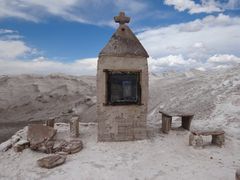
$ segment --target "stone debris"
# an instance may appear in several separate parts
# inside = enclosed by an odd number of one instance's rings
[[[61,155],[65,156],[69,154],[68,153],[60,151],[61,152],[56,152],[55,154]]]
[[[78,152],[82,150],[83,146],[83,144],[81,140],[77,139],[73,140],[70,140],[72,141],[68,142],[64,140],[60,141],[56,141],[53,148],[53,153],[60,153],[73,154]]]
[[[72,117],[72,119],[70,121],[70,133],[71,137],[75,137],[73,138],[79,137],[79,117]]]
[[[6,140],[8,141],[3,142],[0,147],[0,151],[3,152],[4,152],[11,148],[12,147],[12,143],[11,140]]]
[[[37,150],[41,152],[46,153],[48,154],[53,153],[53,147],[55,142],[52,140],[48,141],[43,142],[45,143],[39,144],[39,148]]]
[[[53,168],[57,166],[62,165],[64,162],[65,164],[66,158],[66,156],[60,155],[51,155],[46,157],[45,157],[38,160],[37,159],[37,163],[40,167],[45,168],[49,168],[47,169]]]
[[[42,125],[43,124],[30,124],[28,128],[27,138],[30,143],[30,148],[33,150],[39,151],[47,153],[51,153],[53,148],[54,143],[53,139],[56,133],[56,130],[51,127]]]
[[[67,141],[63,140],[59,140],[61,141],[55,141],[53,148],[53,153],[61,152],[64,146],[67,146]]]
[[[62,151],[67,153],[69,154],[73,154],[78,152],[82,150],[83,148],[83,144],[81,140],[72,140],[69,142],[64,146],[63,145]]]
[[[16,152],[20,152],[29,147],[30,146],[30,142],[26,140],[21,139],[21,140],[16,143],[13,147],[14,151]]]

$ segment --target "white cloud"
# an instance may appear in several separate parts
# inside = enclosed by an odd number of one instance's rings
[[[150,57],[148,60],[149,64],[149,70],[154,73],[157,73],[165,71],[174,70],[184,70],[197,67],[199,64],[196,60],[192,59],[184,59],[184,57],[180,54],[178,55],[171,55],[159,58],[154,58]]]
[[[71,63],[65,63],[51,60],[42,56],[39,56],[39,51],[26,45],[24,41],[20,39],[13,40],[8,38],[9,33],[11,35],[15,33],[15,31],[2,29],[1,31],[4,37],[0,37],[0,74],[40,74],[60,73],[64,73],[74,75],[95,75],[96,73],[97,62],[97,58],[92,58],[76,60]],[[33,58],[34,55],[37,58]]]
[[[30,52],[31,50],[24,42],[19,40],[13,41],[6,41],[0,40],[0,59],[15,59],[20,56],[22,56]]]
[[[152,57],[149,60],[149,65],[150,71],[156,73],[169,70],[186,70],[191,68],[202,69],[227,67],[239,63],[240,59],[240,53],[239,49],[240,45],[240,17],[232,17],[222,14],[215,16],[210,16],[190,22],[152,29],[148,29],[138,34],[139,39]],[[34,54],[37,50],[28,47],[22,39],[5,39],[0,37],[0,74],[11,74],[34,73],[42,74],[57,73],[63,73],[75,75],[96,75],[96,68],[97,58],[77,60],[71,63],[58,62],[41,56],[34,59],[28,56]],[[0,30],[4,36],[18,34],[12,30]],[[22,60],[24,56],[31,60]]]
[[[202,19],[198,19],[194,21],[180,24],[172,25],[165,27],[156,28],[151,30],[147,30],[143,32],[138,34],[139,39],[152,57],[157,58],[164,57],[170,55],[177,55],[182,54],[186,58],[196,59],[202,61],[215,54],[233,54],[240,57],[240,50],[239,52],[240,42],[240,17],[230,17],[224,14],[220,14],[217,16],[208,16]]]
[[[74,75],[95,75],[96,73],[97,62],[97,58],[92,58],[76,60],[71,63],[65,63],[51,60],[42,56],[39,56],[38,50],[37,50],[26,45],[24,41],[18,38],[13,40],[7,36],[11,35],[15,35],[13,34],[19,35],[17,32],[9,29],[0,29],[0,34],[2,35],[0,38],[0,75],[5,74],[41,74],[60,73],[64,73]],[[33,56],[38,56],[34,59]],[[23,60],[27,58],[29,60]]]
[[[174,6],[175,9],[179,11],[183,11],[188,10],[190,14],[201,13],[208,13],[217,12],[221,12],[223,11],[221,7],[219,7],[219,4],[214,1],[216,0],[201,0],[201,4],[198,4],[196,3],[192,0],[166,0],[163,2],[167,5],[171,5]]]
[[[17,32],[10,29],[0,29],[0,35],[6,34],[10,34],[15,33]]]
[[[232,17],[222,14],[215,16],[210,15],[202,19],[200,19],[190,22],[167,26],[144,31],[138,34],[139,39],[152,57],[150,60],[150,69],[155,72],[169,70],[184,70],[192,68],[203,69],[207,69],[217,67],[222,67],[231,66],[239,62],[240,53],[239,49],[240,45],[240,17]]]
[[[17,59],[30,54],[35,51],[35,50],[27,46],[25,42],[22,39],[21,41],[22,36],[19,35],[18,32],[10,29],[0,29],[0,59],[16,60]]]
[[[44,74],[59,73],[63,73],[73,75],[96,75],[97,58],[82,59],[74,61],[73,63],[65,63],[49,60],[43,57],[39,57],[39,58],[29,61],[17,60],[8,61],[10,60],[0,60],[0,74],[6,74],[10,75],[21,74]]]
[[[183,11],[187,11],[191,14],[203,13],[207,13],[222,12],[229,9],[233,10],[238,9],[240,8],[240,1],[238,0],[230,0],[222,2],[221,2],[217,0],[201,0],[200,3],[197,3],[193,0],[164,0],[164,3],[167,5],[172,6],[177,10],[181,12]]]
[[[215,55],[209,58],[208,61],[209,63],[218,64],[218,65],[223,64],[231,64],[229,65],[240,63],[240,58],[234,55],[224,54],[217,54],[219,55]]]
[[[18,18],[34,22],[38,22],[43,20],[45,16],[56,16],[70,21],[74,21],[91,24],[112,26],[112,13],[117,11],[123,10],[132,15],[142,12],[148,6],[146,2],[142,0],[130,0],[132,1],[124,0],[118,0],[114,1],[104,0],[98,1],[100,0],[10,0],[0,0],[0,19],[9,17],[14,18]],[[101,14],[101,16],[98,15]]]
[[[214,55],[210,57],[205,61],[204,62],[189,58],[184,58],[183,55],[179,54],[180,55],[171,55],[159,58],[155,58],[155,59],[151,57],[148,59],[150,72],[157,74],[161,72],[172,71],[186,71],[190,69],[195,69],[203,71],[210,69],[215,69],[231,67],[235,65],[240,64],[240,57],[238,57],[234,55],[226,54],[222,54]]]
[[[240,1],[238,0],[230,0],[226,3],[222,4],[223,8],[228,9],[234,10],[235,9],[240,9]]]

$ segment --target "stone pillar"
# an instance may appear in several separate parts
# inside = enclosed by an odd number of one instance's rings
[[[236,180],[240,180],[240,170],[239,168],[236,172],[235,177]]]
[[[72,117],[70,121],[70,136],[73,137],[79,137],[79,117]]]
[[[46,120],[46,126],[48,126],[54,128],[55,118],[48,118],[50,119]]]
[[[212,144],[217,144],[215,145],[222,147],[220,146],[224,145],[225,139],[224,134],[220,134],[222,135],[212,135]]]
[[[190,116],[182,116],[182,127],[187,130],[190,130],[191,122],[193,118],[193,115],[188,115]]]
[[[170,116],[168,116],[163,113],[162,114],[162,132],[165,133],[169,133],[169,132],[171,128],[172,117]]]
[[[192,146],[199,148],[199,147],[203,147],[203,139],[201,135],[195,135],[192,133],[190,133],[189,138],[189,145]]]
[[[191,147],[194,143],[193,144],[194,138],[194,134],[192,133],[190,133],[189,138],[189,144]]]
[[[196,137],[196,141],[195,139],[196,145],[194,146],[199,147],[203,147],[203,139],[201,135],[197,136]]]

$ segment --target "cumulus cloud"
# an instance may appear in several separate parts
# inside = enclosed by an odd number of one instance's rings
[[[171,55],[159,58],[154,58],[150,57],[148,60],[149,64],[149,68],[150,72],[152,72],[156,74],[163,72],[170,71],[187,71],[191,69],[197,69],[203,71],[211,69],[215,69],[231,67],[235,65],[240,64],[240,57],[234,56],[236,55],[226,54],[220,54],[211,56],[205,61],[200,61],[195,59],[187,58],[186,58],[181,54],[177,55]]]
[[[30,52],[32,50],[23,42],[18,40],[16,41],[4,41],[0,40],[0,58],[3,59],[15,59],[20,56],[22,56]]]
[[[41,74],[60,73],[64,73],[74,75],[96,75],[97,58],[92,58],[76,60],[71,63],[66,63],[55,61],[39,55],[38,50],[30,47],[20,38],[13,39],[8,37],[11,35],[19,35],[16,31],[8,29],[0,29],[0,74]]]
[[[198,67],[200,64],[195,60],[190,58],[188,59],[184,59],[184,57],[180,54],[178,55],[171,55],[164,57],[158,58],[154,58],[150,57],[148,60],[149,64],[149,68],[150,72],[157,73],[165,71],[173,71],[171,70],[178,71],[178,70],[181,71],[186,70],[192,68]]]
[[[198,4],[196,3],[192,0],[166,0],[163,2],[167,5],[171,5],[174,6],[175,9],[179,11],[183,11],[187,10],[190,14],[201,13],[208,13],[217,12],[221,12],[224,10],[218,6],[220,5],[214,1],[216,0],[201,0],[201,4]]]
[[[240,57],[240,50],[239,52],[240,42],[240,17],[232,17],[222,14],[220,14],[216,16],[208,16],[202,19],[198,19],[190,22],[167,26],[144,31],[144,32],[137,34],[140,40],[149,53],[153,58],[158,58],[167,56],[172,55],[177,55],[181,54],[187,59],[195,59],[200,61],[204,61],[215,54],[233,54]]]
[[[209,63],[218,64],[216,65],[227,64],[236,64],[240,63],[240,58],[234,55],[224,54],[217,54],[219,55],[215,55],[209,58],[208,61]]]
[[[177,10],[181,12],[183,11],[187,11],[191,14],[203,13],[207,13],[222,12],[226,10],[232,10],[239,9],[240,7],[240,1],[238,0],[230,0],[221,2],[216,0],[201,0],[200,3],[197,3],[193,0],[164,0],[164,3],[167,5],[172,6]]]
[[[9,29],[0,29],[0,59],[2,59],[15,60],[15,59],[23,57],[23,56],[28,55],[34,52],[35,50],[26,45],[26,44],[22,39],[21,41],[21,36],[17,33],[19,32]]]
[[[0,29],[0,75],[7,74],[43,74],[58,73],[62,73],[74,75],[96,75],[97,58],[93,58],[83,59],[76,60],[71,63],[67,63],[55,61],[39,55],[38,50],[30,47],[20,38],[13,39],[8,37],[11,35],[20,35],[16,31],[8,29]]]
[[[138,34],[138,37],[144,46],[152,57],[150,60],[150,69],[155,72],[169,70],[184,70],[192,68],[203,69],[207,69],[217,67],[222,67],[231,66],[239,62],[240,53],[239,49],[240,45],[240,17],[232,17],[222,14],[216,16],[210,15],[202,19],[197,19],[191,22],[178,24],[147,30]]]

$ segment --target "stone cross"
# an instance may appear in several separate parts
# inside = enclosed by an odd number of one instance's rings
[[[130,17],[125,16],[125,13],[124,12],[120,12],[119,15],[114,17],[115,22],[120,24],[121,25],[126,24],[124,23],[129,23],[130,21]]]

